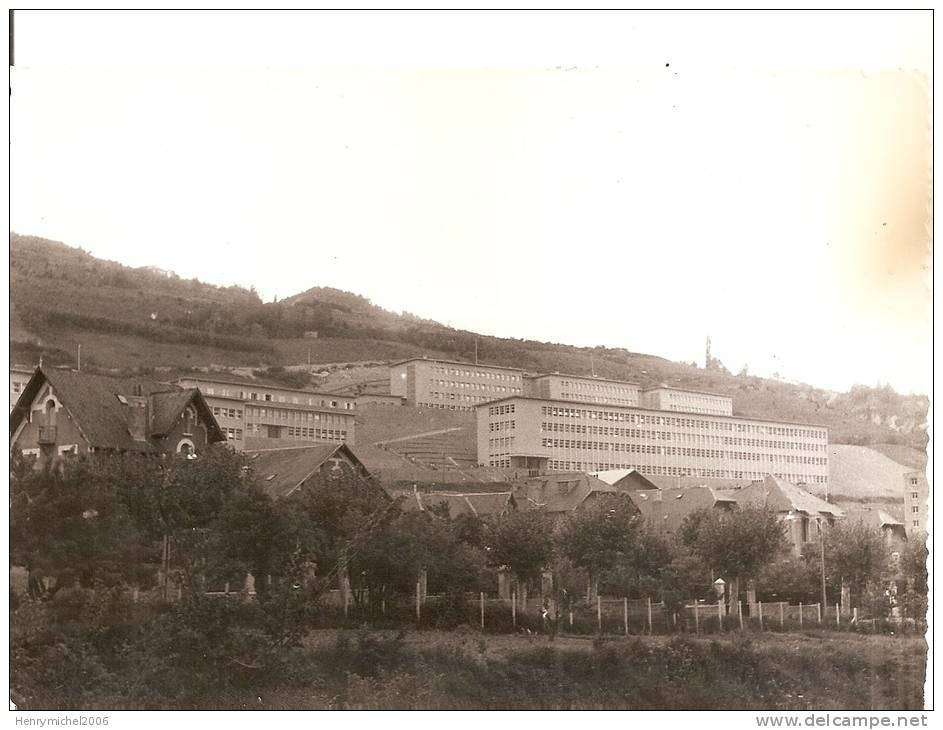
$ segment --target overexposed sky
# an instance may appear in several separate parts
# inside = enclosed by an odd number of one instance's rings
[[[16,232],[49,237],[133,266],[154,265],[217,284],[254,285],[267,300],[327,285],[363,294],[379,305],[489,334],[629,349],[702,364],[705,336],[726,366],[838,389],[886,381],[902,392],[928,392],[930,380],[930,159],[932,16],[928,13],[360,13],[17,13],[11,105],[11,227]]]

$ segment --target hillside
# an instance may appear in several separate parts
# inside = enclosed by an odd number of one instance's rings
[[[709,369],[616,348],[579,348],[566,345],[482,336],[404,314],[385,311],[356,294],[316,287],[277,303],[263,303],[252,289],[218,287],[147,268],[135,269],[99,259],[63,244],[34,237],[11,234],[11,356],[14,362],[34,365],[41,355],[50,363],[74,363],[78,344],[82,345],[83,366],[102,369],[196,368],[209,366],[254,368],[297,367],[326,372],[317,385],[382,393],[386,362],[418,355],[472,361],[476,348],[481,362],[541,372],[565,372],[636,381],[645,386],[660,383],[709,390],[732,396],[736,413],[762,418],[815,423],[830,427],[832,443],[885,444],[890,448],[906,447],[908,455],[925,451],[928,401],[925,397],[902,396],[890,390],[857,386],[845,394],[780,381],[730,373],[718,362]]]

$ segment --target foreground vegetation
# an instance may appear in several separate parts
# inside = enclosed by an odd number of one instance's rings
[[[259,609],[233,601],[208,599],[146,607],[126,604],[116,597],[72,590],[44,605],[30,600],[13,611],[11,688],[19,709],[800,709],[921,709],[927,644],[919,637],[868,636],[823,632],[715,637],[653,637],[603,640],[590,638],[482,635],[467,625],[451,632],[429,631],[314,630],[301,642],[279,643]]]
[[[519,600],[544,593],[560,616],[576,609],[579,630],[593,632],[594,595],[650,597],[661,602],[665,627],[691,598],[715,599],[711,575],[757,581],[760,599],[772,588],[810,603],[820,589],[819,556],[783,559],[783,525],[767,510],[694,512],[674,540],[648,529],[622,494],[556,519],[537,509],[486,519],[465,515],[452,520],[447,511],[406,512],[377,485],[346,470],[312,479],[289,497],[272,500],[247,461],[225,449],[212,449],[195,460],[106,457],[62,460],[41,471],[15,459],[11,483],[12,559],[28,573],[26,594],[11,596],[11,687],[18,707],[47,709],[305,707],[656,708],[918,708],[926,653],[922,639],[824,633],[722,636],[715,641],[688,637],[648,637],[643,640],[560,637],[485,636],[470,626],[468,594],[493,593],[500,570],[511,576]],[[926,607],[926,553],[910,549],[890,565],[879,533],[860,526],[830,528],[826,541],[828,590],[834,601],[844,579],[864,614],[885,620],[892,610],[881,584],[891,576],[907,586],[897,605],[920,626]],[[489,632],[544,631],[539,612],[518,613],[516,627],[504,607],[492,607],[485,619]],[[422,573],[437,599],[421,610],[423,626],[455,631],[414,630],[412,601]],[[346,568],[353,602],[344,613],[326,599]],[[349,630],[354,621],[396,631]],[[540,588],[549,569],[553,578],[548,594]],[[255,576],[252,600],[245,578]]]

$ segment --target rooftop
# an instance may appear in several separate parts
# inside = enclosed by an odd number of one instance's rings
[[[246,377],[231,373],[227,373],[220,376],[214,373],[196,373],[179,377],[173,382],[188,381],[197,381],[205,383],[227,385],[238,385],[251,386],[301,394],[331,395],[336,397],[338,394],[312,390],[294,388],[263,379]]]
[[[554,372],[550,373],[540,373],[530,374],[526,376],[529,379],[538,379],[548,377],[555,377],[568,378],[593,382],[603,382],[624,385],[629,385],[639,387],[640,384],[636,382],[606,378],[592,375],[578,375],[566,373]]]
[[[732,398],[732,396],[714,392],[668,385],[663,384],[642,388],[642,392],[650,392],[656,390],[669,390],[679,392],[691,393],[723,398]]]
[[[437,363],[453,365],[458,365],[466,367],[472,367],[505,370],[523,374],[524,370],[517,368],[481,363],[473,363],[435,358],[415,357],[393,362],[388,366],[393,367],[411,362],[420,362]]]

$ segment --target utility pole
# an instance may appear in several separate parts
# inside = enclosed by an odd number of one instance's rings
[[[822,605],[827,606],[826,589],[825,558],[824,531],[824,521],[820,518],[819,526],[820,534],[821,558],[821,578],[822,600]]]

